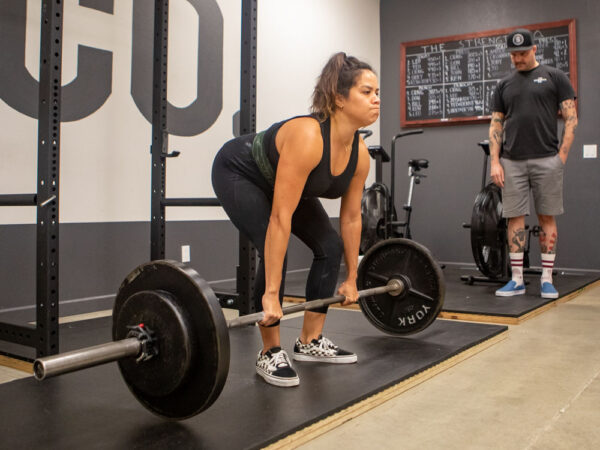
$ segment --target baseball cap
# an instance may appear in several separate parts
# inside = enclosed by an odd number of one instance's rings
[[[507,48],[509,52],[518,51],[524,51],[528,50],[532,48],[534,44],[532,34],[530,30],[520,28],[512,31],[507,37]]]

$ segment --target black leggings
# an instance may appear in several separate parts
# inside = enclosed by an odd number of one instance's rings
[[[253,300],[257,311],[262,311],[262,298],[265,288],[264,244],[272,206],[272,189],[263,178],[250,153],[253,135],[246,135],[227,142],[216,156],[212,169],[212,182],[214,190],[224,209],[233,223],[256,247],[260,258],[255,284]],[[338,233],[332,226],[328,216],[318,198],[302,198],[299,203],[292,217],[291,231],[295,235],[312,250],[314,256],[308,277],[305,294],[307,300],[334,296],[340,265],[343,254],[343,243]],[[287,256],[284,263],[279,296],[282,303],[284,291]],[[313,311],[323,313],[327,313],[327,306]]]

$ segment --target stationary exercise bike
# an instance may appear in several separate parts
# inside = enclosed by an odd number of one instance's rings
[[[478,143],[484,152],[484,156],[482,180],[482,188],[475,200],[470,224],[463,223],[463,227],[471,230],[471,245],[473,257],[478,268],[484,277],[465,275],[461,276],[461,280],[471,285],[476,282],[504,284],[510,280],[511,272],[508,252],[507,231],[507,220],[502,217],[503,206],[501,188],[492,182],[486,184],[488,159],[490,154],[489,141],[487,140]],[[530,268],[529,254],[532,235],[538,237],[541,229],[538,225],[531,227],[527,225],[524,229],[528,230],[527,244],[524,250],[524,258],[523,263],[524,273],[540,273],[539,270]]]
[[[422,174],[420,170],[428,168],[429,161],[425,159],[412,159],[408,161],[410,183],[407,203],[403,207],[405,214],[404,221],[398,221],[395,205],[395,150],[396,140],[402,137],[415,134],[422,134],[424,130],[418,129],[400,133],[394,136],[391,145],[391,158],[382,146],[368,146],[369,155],[375,160],[376,171],[375,182],[368,188],[364,189],[361,206],[362,224],[360,251],[362,255],[371,247],[379,241],[390,238],[402,237],[412,239],[410,224],[412,209],[412,198],[414,185],[419,184],[426,175]],[[390,189],[383,181],[382,171],[383,163],[391,162],[391,178]],[[369,130],[362,130],[366,138],[372,134]]]

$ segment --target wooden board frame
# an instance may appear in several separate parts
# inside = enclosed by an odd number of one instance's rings
[[[400,58],[400,124],[402,128],[453,125],[469,123],[486,123],[490,121],[491,116],[475,116],[438,119],[406,120],[406,49],[414,46],[438,44],[452,41],[494,36],[506,34],[517,28],[524,28],[532,30],[540,30],[564,26],[568,26],[569,42],[569,77],[576,95],[578,91],[577,80],[576,24],[576,20],[572,17],[571,19],[518,26],[458,35],[407,42],[401,43]]]

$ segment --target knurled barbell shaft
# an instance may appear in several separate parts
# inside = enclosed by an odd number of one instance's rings
[[[54,376],[79,370],[110,362],[116,361],[126,357],[135,357],[139,355],[142,350],[142,344],[140,340],[134,336],[130,338],[124,339],[60,354],[37,359],[34,363],[33,369],[35,378],[41,380]]]
[[[333,297],[322,299],[318,299],[283,308],[282,312],[284,316],[292,313],[316,309],[332,304],[343,302],[346,297],[342,295],[338,295]],[[398,295],[403,291],[405,287],[403,282],[397,279],[392,279],[388,281],[387,285],[358,291],[359,298],[393,292]],[[250,325],[264,320],[264,312],[258,312],[227,321],[228,328],[234,328],[246,325]]]

